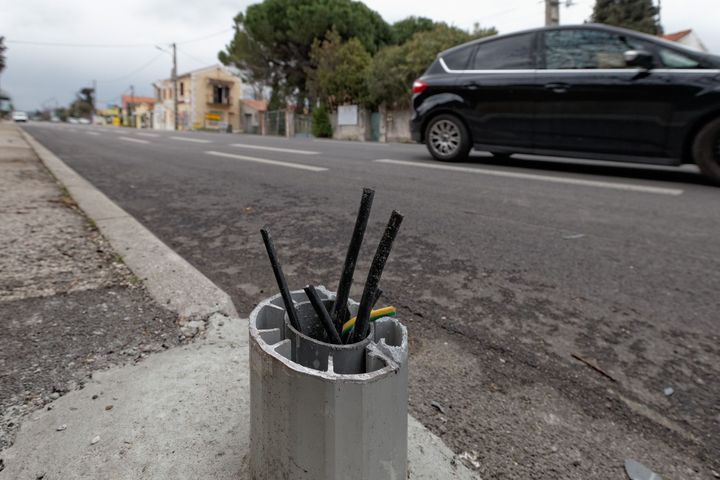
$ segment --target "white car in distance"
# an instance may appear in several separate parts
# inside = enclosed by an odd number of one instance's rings
[[[12,118],[14,122],[28,122],[28,115],[23,111],[14,111],[12,114]]]

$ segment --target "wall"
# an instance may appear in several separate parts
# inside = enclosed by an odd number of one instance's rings
[[[174,130],[174,105],[172,97],[168,98],[168,92],[172,93],[172,82],[168,80],[164,80],[155,83],[156,98],[158,99],[154,107],[153,116],[153,128],[164,130]]]
[[[370,113],[364,109],[358,109],[358,125],[338,125],[338,112],[336,111],[330,115],[331,122],[333,129],[333,139],[357,141],[365,141],[369,139],[370,135]]]
[[[380,109],[380,141],[385,142],[396,142],[407,143],[412,141],[411,136],[409,123],[411,115],[410,110],[386,110],[383,106]]]

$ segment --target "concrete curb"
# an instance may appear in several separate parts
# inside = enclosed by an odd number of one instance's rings
[[[0,480],[21,478],[70,479],[112,478],[121,480],[165,478],[184,479],[207,478],[234,480],[247,478],[250,424],[249,405],[249,353],[247,324],[241,322],[229,296],[128,214],[28,134],[21,130],[25,138],[57,180],[67,188],[81,209],[91,218],[134,273],[143,278],[150,294],[159,302],[182,315],[209,321],[207,337],[192,344],[152,355],[136,365],[121,366],[97,373],[84,389],[71,392],[24,420],[14,445],[1,453],[6,461],[6,469],[0,472]],[[459,461],[454,453],[439,438],[408,414],[408,479],[413,480],[457,479],[468,480],[479,478]]]
[[[162,305],[188,319],[205,320],[215,313],[220,313],[235,319],[238,315],[229,295],[223,291],[183,258],[176,253],[136,220],[27,133],[21,129],[23,135],[45,165],[61,184],[66,187],[82,211],[95,222],[100,231],[120,255],[132,272],[143,280],[151,296]]]

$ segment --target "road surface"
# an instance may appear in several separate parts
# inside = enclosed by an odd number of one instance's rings
[[[531,157],[500,161],[478,153],[462,165],[432,162],[423,146],[274,138],[231,134],[191,133],[31,123],[25,129],[135,217],[232,296],[241,315],[247,315],[258,301],[277,291],[258,231],[264,224],[270,227],[290,286],[295,290],[310,282],[336,288],[363,185],[376,188],[375,202],[352,293],[357,299],[374,250],[392,209],[406,216],[383,278],[384,304],[395,304],[411,338],[411,411],[486,478],[621,478],[624,458],[635,458],[667,478],[709,478],[720,469],[720,329],[720,189],[707,185],[693,166],[679,169]]]

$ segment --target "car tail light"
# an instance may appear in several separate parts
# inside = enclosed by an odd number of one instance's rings
[[[420,80],[415,80],[412,87],[412,93],[415,94],[421,93],[423,91],[427,88],[427,84]]]

